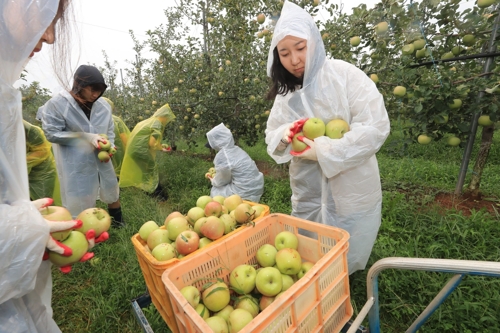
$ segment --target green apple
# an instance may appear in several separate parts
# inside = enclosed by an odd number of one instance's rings
[[[264,244],[257,250],[256,257],[257,261],[261,267],[271,267],[275,265],[276,264],[276,260],[275,258],[278,251],[275,246],[274,246],[270,244]]]
[[[452,51],[453,55],[458,56],[461,54],[464,49],[464,48],[460,46],[456,46],[452,48]]]
[[[166,261],[177,257],[177,254],[175,249],[173,245],[168,243],[162,243],[158,245],[151,251],[151,253],[156,260],[161,261]]]
[[[311,140],[313,140],[318,137],[326,135],[325,134],[325,124],[322,119],[316,118],[309,118],[304,124],[302,130],[304,134],[304,136]]]
[[[225,283],[221,281],[216,281],[218,282],[213,283],[206,287],[206,288],[202,293],[202,301],[205,306],[211,311],[216,312],[221,310],[229,304],[230,300],[230,292],[228,287]]]
[[[178,211],[173,211],[175,212],[171,212],[166,218],[164,222],[164,226],[166,227],[168,225],[169,221],[176,217],[183,217],[184,215]]]
[[[76,231],[70,231],[69,235],[64,239],[61,243],[67,246],[72,249],[72,256],[63,256],[55,252],[49,251],[49,260],[56,266],[61,267],[70,265],[79,261],[85,254],[88,250],[89,245],[87,240],[85,236],[81,233]]]
[[[201,196],[197,199],[196,204],[197,207],[204,209],[205,207],[208,203],[213,201],[212,197],[211,197],[207,195],[203,195],[205,196]]]
[[[320,4],[320,0],[313,0],[312,2],[312,6],[315,7],[316,7]]]
[[[418,136],[417,141],[421,144],[426,145],[430,143],[432,139],[432,138],[426,135],[426,134],[422,134]]]
[[[199,219],[194,223],[193,229],[200,237],[204,237],[202,233],[201,232],[201,226],[207,221],[207,217],[203,217]],[[201,242],[201,239],[200,240]]]
[[[166,228],[167,229],[170,240],[175,241],[180,233],[186,230],[189,230],[190,225],[187,219],[183,216],[181,217],[176,217],[170,220],[167,225]]]
[[[153,231],[159,228],[159,227],[155,221],[147,221],[140,227],[139,232],[139,236],[145,241],[147,241],[149,234]]]
[[[379,23],[375,26],[375,30],[377,34],[383,34],[387,32],[389,26],[387,22],[384,21]]]
[[[111,142],[108,140],[107,139],[105,143],[102,141],[98,141],[98,144],[101,150],[108,151],[111,147]]]
[[[83,222],[83,226],[77,230],[84,234],[88,231],[92,229],[95,231],[96,238],[104,232],[108,231],[111,225],[111,218],[108,212],[101,208],[88,208],[77,215],[76,220],[80,220]]]
[[[257,15],[257,21],[259,24],[263,24],[264,23],[266,18],[265,14],[261,13]]]
[[[213,197],[212,200],[218,202],[222,205],[224,205],[225,196],[217,195]],[[208,172],[212,175],[216,174],[215,173],[215,169],[214,168],[210,168]]]
[[[402,97],[406,94],[406,88],[403,86],[396,86],[394,89],[393,93],[395,96]]]
[[[479,8],[485,8],[490,6],[495,3],[495,0],[477,0],[477,4]]]
[[[281,273],[289,275],[293,275],[298,273],[300,271],[302,262],[301,256],[297,250],[290,248],[284,248],[279,250],[276,256],[276,263],[277,267]]]
[[[426,44],[425,40],[423,39],[418,39],[416,40],[412,43],[414,47],[415,50],[420,50],[424,48]]]
[[[237,309],[244,309],[250,312],[254,318],[256,317],[259,312],[259,302],[257,299],[250,295],[242,295],[237,297],[237,298],[234,302],[234,308]]]
[[[345,121],[342,119],[333,119],[326,124],[325,129],[325,135],[332,139],[339,139],[343,137],[345,133],[349,131],[350,129],[349,124]]]
[[[228,323],[229,332],[231,333],[235,333],[240,331],[249,323],[253,320],[253,317],[251,313],[244,309],[233,309],[235,310],[231,312],[229,316]]]
[[[262,296],[259,303],[259,307],[261,311],[263,311],[274,301],[275,297],[276,296]]]
[[[306,261],[301,264],[301,268],[299,272],[297,274],[297,278],[299,279],[303,277],[314,265],[314,263]]]
[[[100,151],[97,156],[100,161],[106,163],[107,161],[108,163],[111,158],[109,155],[110,154],[106,151]]]
[[[67,209],[63,207],[57,206],[48,206],[40,210],[41,214],[46,220],[53,221],[69,221],[73,220],[71,213]],[[58,241],[62,241],[68,237],[71,231],[72,230],[65,230],[51,233],[52,237]]]
[[[275,246],[278,251],[285,248],[297,249],[298,247],[298,238],[294,233],[285,230],[279,233],[275,236]]]
[[[213,242],[213,241],[206,237],[201,237],[203,238],[200,238],[199,244],[199,248],[202,248]]]
[[[277,268],[273,267],[264,267],[259,270],[256,276],[256,287],[259,292],[263,295],[268,296],[274,296],[281,292],[283,279],[282,278],[281,273]]]
[[[261,217],[261,216],[264,212],[265,211],[265,207],[261,205],[253,205],[255,206],[251,206],[254,208],[255,212],[255,218]]]
[[[205,320],[210,317],[210,313],[208,309],[201,303],[199,303],[195,308],[196,312]]]
[[[113,155],[116,154],[117,150],[115,147],[111,147],[109,150],[109,154]]]
[[[188,221],[191,225],[194,225],[197,220],[203,217],[205,217],[205,212],[203,208],[197,206],[190,208],[186,216]]]
[[[230,314],[234,309],[232,305],[228,305],[221,310],[215,313],[214,312],[214,316],[217,316],[222,318],[227,321],[229,320],[229,316]]]
[[[299,136],[303,136],[305,135],[301,132],[297,132],[292,139],[292,150],[295,152],[301,152],[305,150],[308,146],[308,145],[298,139]]]
[[[441,56],[441,58],[442,60],[454,58],[454,54],[451,52],[447,52],[445,53]]]
[[[424,58],[426,56],[427,52],[425,48],[423,48],[421,49],[416,51],[415,56],[418,59]]]
[[[236,220],[228,214],[226,213],[227,214],[222,214],[219,218],[224,224],[225,228],[224,230],[224,234],[227,234],[234,230],[237,226]]]
[[[295,283],[294,279],[290,275],[282,274],[282,290],[280,291],[284,291],[288,289]]]
[[[490,115],[481,115],[478,119],[478,124],[481,126],[488,126],[493,125],[493,120],[492,122],[489,116]]]
[[[251,292],[255,288],[256,272],[255,268],[252,266],[247,264],[243,264],[234,268],[231,272],[229,278],[229,283],[231,287],[236,293],[241,294],[247,294]]]
[[[459,109],[462,105],[462,100],[460,99],[455,99],[454,98],[453,103],[448,104],[449,108],[452,109]]]
[[[230,196],[226,198],[225,198],[223,206],[225,206],[228,210],[230,212],[234,211],[238,205],[242,203],[243,201],[243,199],[238,194],[234,194]]]
[[[402,54],[407,55],[413,54],[413,53],[415,49],[413,44],[406,44],[408,45],[404,45],[402,49]]]
[[[206,319],[205,320],[205,321],[210,328],[212,332],[217,333],[228,333],[229,331],[228,325],[226,321],[222,317],[213,316]]]
[[[234,216],[237,223],[242,224],[247,223],[253,220],[255,216],[255,211],[252,206],[248,203],[245,202],[240,204],[234,209]]]
[[[379,81],[379,79],[377,74],[370,74],[370,78],[376,85]]]
[[[447,141],[447,144],[450,146],[454,147],[459,145],[461,141],[460,138],[459,138],[455,136],[450,136]]]
[[[165,229],[159,228],[157,229],[152,231],[149,235],[147,239],[147,243],[148,247],[151,251],[158,245],[162,243],[169,243],[173,242],[168,238],[168,231]]]
[[[354,47],[357,47],[361,42],[361,40],[359,36],[355,36],[351,38],[350,39],[350,45]]]
[[[476,41],[475,36],[471,34],[466,34],[468,35],[464,35],[462,39],[463,44],[467,46],[472,46],[474,45]]]
[[[180,289],[181,294],[182,294],[189,304],[194,307],[195,309],[200,302],[201,293],[196,287],[189,285]]]

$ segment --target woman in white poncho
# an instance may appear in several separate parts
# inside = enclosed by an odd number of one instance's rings
[[[294,4],[286,1],[274,31],[268,58],[267,71],[273,82],[268,96],[275,99],[267,124],[266,137],[267,151],[278,164],[291,161],[289,170],[292,193],[292,216],[341,228],[350,233],[348,258],[349,274],[365,268],[380,226],[382,197],[378,164],[375,156],[390,132],[390,124],[382,96],[366,74],[351,64],[339,60],[327,59],[320,33],[313,19],[306,11]],[[338,140],[323,136],[310,140],[304,137],[303,142],[310,147],[298,156],[292,156],[290,142],[294,134],[300,130],[306,118],[321,118],[326,123],[333,119],[342,119],[349,124],[351,130]]]

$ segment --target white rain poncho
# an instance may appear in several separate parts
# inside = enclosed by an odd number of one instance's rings
[[[61,186],[61,194],[63,205],[70,211],[74,218],[85,209],[95,207],[97,196],[102,201],[108,204],[116,202],[119,197],[119,187],[112,162],[101,163],[97,157],[98,151],[90,142],[83,138],[82,133],[106,134],[110,142],[114,146],[114,123],[112,118],[111,107],[106,101],[100,98],[93,103],[89,120],[83,111],[69,92],[62,91],[47,102],[42,112],[42,126],[47,139],[52,145]]]
[[[245,200],[255,202],[259,202],[264,190],[264,176],[258,169],[255,163],[247,153],[241,148],[234,145],[234,140],[230,131],[222,122],[207,133],[207,138],[209,143],[212,148],[218,151],[214,159],[214,166],[216,173],[212,181],[211,196],[221,195],[227,197],[234,194],[238,194]]]
[[[0,9],[2,14],[0,18],[0,227],[2,231],[0,235],[0,332],[19,333],[51,333],[60,332],[52,317],[51,299],[52,287],[50,261],[41,261],[49,235],[49,227],[35,207],[30,203],[26,157],[25,133],[22,121],[21,93],[13,87],[30,55],[43,34],[54,18],[58,7],[58,0],[35,1],[29,0],[0,0]]]
[[[266,135],[267,151],[277,163],[286,163],[291,161],[289,169],[292,192],[292,215],[301,218],[341,228],[349,232],[350,236],[348,258],[349,274],[365,268],[378,232],[381,221],[382,193],[378,165],[375,155],[382,145],[390,132],[390,124],[382,96],[366,74],[351,64],[339,60],[327,59],[320,33],[311,16],[301,8],[287,1],[284,6],[274,32],[268,59],[267,70],[269,76],[273,58],[273,50],[284,37],[290,35],[307,40],[305,74],[302,88],[284,96],[277,95],[267,123]],[[323,136],[315,139],[318,162],[290,156],[291,144],[283,151],[276,150],[285,132],[294,121],[313,117],[321,118],[327,124],[331,119],[341,118],[350,124],[350,130],[340,139],[333,139]]]

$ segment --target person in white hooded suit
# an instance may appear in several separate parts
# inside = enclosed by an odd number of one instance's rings
[[[327,59],[321,35],[313,19],[305,10],[286,0],[274,31],[268,58],[267,71],[273,82],[268,98],[276,98],[267,123],[266,134],[267,151],[277,163],[291,162],[289,169],[292,192],[292,216],[341,228],[350,233],[348,259],[349,274],[365,268],[380,226],[382,197],[379,170],[375,154],[385,141],[390,131],[390,123],[382,96],[366,74],[354,66],[341,60]],[[326,123],[334,119],[342,119],[349,124],[351,130],[338,140],[323,136],[312,140],[302,139],[309,147],[303,153],[295,156],[291,154],[291,138],[299,131],[307,118],[319,118]]]

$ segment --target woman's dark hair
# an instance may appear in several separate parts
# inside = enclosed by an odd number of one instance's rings
[[[284,96],[290,92],[294,92],[297,88],[297,86],[302,86],[303,82],[303,77],[298,78],[291,74],[282,64],[280,60],[278,51],[276,46],[273,51],[273,63],[270,70],[271,78],[271,87],[267,95],[267,99],[272,100],[279,94]]]

